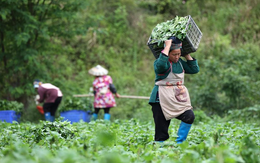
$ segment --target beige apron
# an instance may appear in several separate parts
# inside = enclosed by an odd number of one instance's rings
[[[187,89],[184,85],[184,71],[183,67],[180,61],[179,62],[183,70],[182,74],[176,74],[172,72],[172,63],[171,66],[171,71],[168,76],[164,79],[156,82],[155,84],[159,86],[159,99],[162,110],[163,113],[167,121],[168,120],[172,119],[180,115],[186,111],[192,109],[189,94]]]

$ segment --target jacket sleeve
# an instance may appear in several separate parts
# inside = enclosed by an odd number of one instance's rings
[[[38,88],[38,93],[40,97],[38,101],[40,102],[38,103],[40,103],[44,102],[45,96],[45,90],[41,87]]]
[[[113,84],[109,84],[109,88],[111,92],[115,94],[116,92],[117,94],[117,91],[114,85]]]
[[[193,60],[187,60],[186,62],[182,60],[181,60],[183,67],[185,71],[185,73],[190,74],[195,74],[199,72],[199,66],[197,61],[194,57]]]
[[[159,58],[156,59],[154,63],[154,69],[156,73],[160,74],[165,72],[170,68],[170,64],[168,60],[168,56],[164,55],[166,54],[161,53],[159,57]]]

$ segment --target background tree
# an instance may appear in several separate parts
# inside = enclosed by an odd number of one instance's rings
[[[92,25],[86,22],[78,16],[79,12],[83,10],[87,4],[85,1],[78,1],[66,0],[60,1],[52,0],[48,1],[44,0],[20,0],[22,1],[11,0],[7,1],[1,0],[0,26],[1,40],[1,59],[0,76],[1,74],[0,86],[1,92],[0,97],[10,100],[16,100],[26,102],[26,100],[32,93],[32,83],[35,78],[38,78],[47,81],[59,76],[57,74],[61,73],[60,66],[57,66],[57,60],[59,60],[66,49],[62,48],[64,40],[71,38],[79,34],[85,34],[88,28]]]

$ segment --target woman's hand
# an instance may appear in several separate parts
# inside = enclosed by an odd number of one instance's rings
[[[118,98],[120,98],[120,95],[117,93],[114,95]]]
[[[168,39],[170,40],[166,40],[165,43],[165,47],[169,46],[170,48],[172,41],[172,39]]]
[[[162,53],[163,53],[168,56],[170,49],[172,41],[172,39],[167,40],[165,42],[165,46],[163,50],[162,49]]]
[[[191,54],[188,54],[184,56],[186,59],[187,60],[193,60],[193,58],[189,55]]]

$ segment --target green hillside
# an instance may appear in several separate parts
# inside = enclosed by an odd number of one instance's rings
[[[184,16],[191,15],[203,34],[201,42],[197,52],[190,54],[197,59],[200,67],[200,72],[195,75],[185,75],[185,81],[190,93],[193,108],[206,111],[208,115],[218,114],[222,116],[227,114],[229,110],[246,108],[259,104],[260,99],[259,92],[260,48],[260,4],[255,0],[214,0],[210,1],[202,0],[198,1],[192,0],[183,1],[157,0],[87,0],[63,0],[59,1],[51,0],[19,0],[0,0],[0,100],[15,100],[23,103],[27,112],[33,114],[35,107],[33,99],[35,94],[32,83],[34,79],[40,79],[44,82],[49,82],[60,87],[64,95],[64,102],[75,94],[88,94],[94,78],[87,73],[89,69],[99,64],[108,69],[119,94],[126,95],[149,96],[154,84],[154,78],[153,63],[155,58],[146,44],[153,28],[159,23],[172,19],[176,16]],[[118,106],[110,111],[114,119],[120,118],[124,119],[135,118],[142,119],[153,118],[147,100],[123,99],[117,99]],[[30,120],[34,118],[26,116]]]

